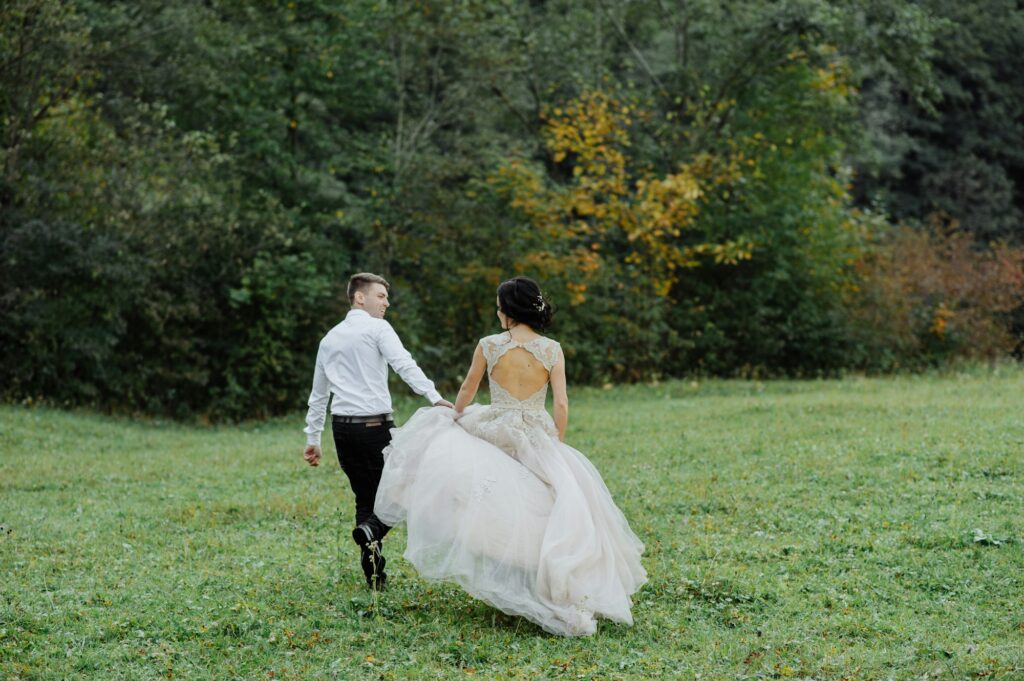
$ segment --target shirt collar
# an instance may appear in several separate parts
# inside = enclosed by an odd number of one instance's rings
[[[350,309],[346,316],[346,319],[362,316],[369,317],[369,313],[364,310],[360,309]]]

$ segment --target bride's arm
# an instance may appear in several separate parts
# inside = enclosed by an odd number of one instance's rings
[[[483,355],[482,347],[478,344],[474,353],[471,365],[459,391],[455,406],[455,412],[461,414],[474,398],[478,389],[486,367],[486,361]]]
[[[554,421],[560,441],[564,441],[565,433],[567,427],[569,406],[567,394],[567,384],[565,370],[565,359],[559,348],[559,357],[557,362],[552,368],[549,381],[552,389],[554,416]]]

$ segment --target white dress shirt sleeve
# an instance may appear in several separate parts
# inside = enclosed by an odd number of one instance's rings
[[[322,343],[317,354],[314,372],[312,388],[308,401],[308,410],[306,420],[306,427],[304,431],[307,435],[307,445],[320,445],[327,407],[330,396],[329,385],[323,363],[323,348]]]
[[[443,399],[431,380],[427,378],[410,354],[404,347],[390,323],[384,322],[378,340],[378,348],[387,362],[402,379],[414,392],[427,398],[432,405]]]

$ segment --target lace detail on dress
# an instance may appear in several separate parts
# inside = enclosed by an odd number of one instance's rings
[[[494,366],[507,351],[517,347],[521,347],[529,352],[537,358],[549,372],[557,364],[559,357],[560,344],[552,339],[542,336],[523,343],[515,341],[507,334],[497,334],[483,338],[480,342],[488,367],[488,374]]]
[[[533,410],[544,410],[545,406],[547,390],[547,383],[530,396],[523,400],[519,400],[509,393],[495,381],[490,380],[491,400],[491,406],[510,409]]]
[[[480,342],[484,356],[487,362],[488,376],[491,394],[491,405],[500,408],[524,410],[545,410],[548,382],[531,395],[521,400],[517,399],[500,385],[491,375],[494,367],[504,354],[514,348],[522,348],[535,356],[549,373],[559,360],[560,346],[558,342],[545,337],[539,337],[524,343],[517,342],[505,333],[484,337]]]
[[[490,494],[494,486],[497,482],[497,479],[493,477],[486,477],[478,487],[473,491],[473,499],[476,501],[480,501],[486,494]]]

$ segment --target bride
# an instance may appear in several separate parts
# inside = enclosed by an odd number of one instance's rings
[[[375,514],[389,526],[406,521],[408,542],[405,556],[424,578],[456,582],[468,593],[509,614],[524,616],[551,633],[567,636],[594,634],[597,616],[632,625],[630,596],[647,581],[639,558],[644,548],[613,501],[599,473],[585,456],[563,442],[568,419],[565,360],[559,343],[538,333],[549,325],[553,313],[535,281],[517,276],[498,286],[497,315],[504,332],[481,339],[453,410],[445,407],[423,408],[393,434],[392,444],[384,451],[385,463],[375,502]],[[485,371],[489,377],[491,406],[471,405]],[[548,384],[553,392],[554,419],[544,410]]]

